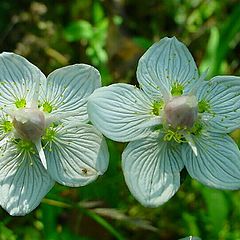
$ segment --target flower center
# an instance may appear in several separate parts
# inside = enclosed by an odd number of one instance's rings
[[[166,121],[168,125],[175,129],[178,128],[192,128],[194,124],[197,119],[198,109],[198,104],[197,100],[195,96],[176,96],[178,97],[173,97],[165,106],[164,110],[165,116]]]
[[[33,141],[37,140],[44,134],[45,126],[45,118],[43,112],[37,109],[29,108],[18,109],[14,114],[13,123],[13,125],[17,132],[20,137],[21,138],[27,140]]]

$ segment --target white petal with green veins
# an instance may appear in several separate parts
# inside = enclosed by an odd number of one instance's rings
[[[101,88],[96,90],[90,97],[88,103],[88,109],[90,121],[106,136],[112,139],[117,141],[126,142],[138,139],[144,137],[150,133],[151,125],[156,125],[156,119],[154,105],[146,95],[141,90],[134,86],[127,84],[120,83],[118,84],[114,84],[110,86]],[[159,126],[161,123],[161,119],[159,118]]]
[[[207,82],[204,82],[197,92],[197,98],[200,103],[199,108],[202,113],[202,118],[207,120],[202,122],[207,126],[210,131],[224,133],[224,132],[228,133],[239,127],[240,127],[240,77],[230,76],[217,76]]]
[[[130,142],[124,151],[122,157],[122,167],[126,182],[131,192],[139,202],[145,206],[152,207],[156,207],[166,202],[173,196],[180,186],[180,171],[183,167],[183,162],[181,158],[181,145],[163,141],[162,136],[155,132],[148,137],[140,140]]]
[[[54,185],[54,182],[49,175],[42,165],[42,164],[36,154],[32,154],[27,151],[23,151],[22,154],[15,143],[9,143],[7,151],[4,154],[0,159],[0,193],[1,197],[0,202],[1,206],[12,215],[25,215],[30,212],[37,207],[42,199]]]
[[[52,178],[63,185],[72,186],[82,186],[91,182],[104,173],[108,166],[108,162],[109,158],[107,146],[105,140],[99,131],[96,130],[92,125],[84,124],[75,124],[70,122],[56,128],[56,131],[49,131],[48,137],[42,137],[46,139],[45,155],[47,160],[47,168]]]
[[[169,95],[172,90],[172,95],[179,95],[182,93],[190,91],[192,87],[198,79],[198,73],[196,65],[189,51],[185,45],[177,40],[175,37],[171,38],[166,37],[161,40],[150,47],[140,59],[137,70],[137,78],[143,90],[147,92],[151,96],[156,96],[164,92],[168,91]]]
[[[46,78],[42,72],[35,66],[23,57],[13,53],[9,53],[3,52],[5,53],[0,54],[0,73],[1,71],[0,80],[0,106],[4,108],[11,109],[15,109],[21,107],[26,103],[30,105],[36,96],[35,89],[38,89],[39,84],[41,84]]]
[[[95,89],[100,87],[101,85],[100,75],[97,69],[89,65],[83,64],[77,64],[61,68],[54,71],[48,76],[46,81],[40,93],[40,100],[43,110],[54,115],[60,116],[64,114],[70,114],[74,116],[74,120],[83,122],[88,120],[87,109],[86,111],[87,100],[89,96]],[[75,119],[77,115],[78,120]]]
[[[184,145],[183,154],[183,159],[186,167],[190,175],[194,178],[206,185],[212,187],[222,189],[229,189],[231,190],[240,188],[240,153],[238,148],[236,144],[228,135],[224,134],[216,133],[204,133],[197,136],[192,135],[192,138],[196,146],[198,153],[197,157],[192,150],[187,144]]]

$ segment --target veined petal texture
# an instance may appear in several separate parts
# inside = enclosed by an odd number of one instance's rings
[[[54,182],[47,172],[44,168],[37,155],[25,152],[20,153],[17,148],[16,144],[9,142],[7,148],[7,150],[4,154],[0,159],[0,195],[1,193],[0,205],[7,211],[12,215],[25,215],[35,209],[40,203],[42,199],[54,185]]]
[[[101,87],[101,82],[100,75],[97,69],[89,65],[83,64],[74,64],[76,65],[67,66],[56,70],[51,73],[47,78],[47,80],[42,88],[40,99],[42,105],[48,107],[46,110],[52,114],[57,114],[58,116],[70,114],[74,117],[75,121],[79,121],[83,122],[88,120],[87,109],[87,100],[90,94],[97,88]]]
[[[175,37],[169,38],[166,37],[161,40],[150,47],[140,59],[137,69],[137,78],[139,82],[142,89],[147,93],[152,96],[157,96],[166,90],[171,93],[175,86],[183,87],[183,93],[189,92],[198,79],[198,73],[196,65],[193,58],[191,54],[185,45],[177,40]]]
[[[71,122],[65,122],[64,125],[61,125],[56,128],[52,141],[46,146],[45,151],[47,162],[47,168],[52,178],[61,184],[74,187],[86,185],[94,180],[105,172],[108,166],[109,156],[107,146],[104,138],[100,132],[91,125],[85,124],[79,124]]]
[[[197,92],[197,96],[200,103],[203,107],[202,108],[203,121],[210,131],[219,132],[226,132],[228,133],[237,128],[240,127],[240,77],[230,76],[218,76],[206,82],[201,86]]]
[[[4,109],[15,109],[19,106],[17,105],[21,103],[23,108],[25,104],[31,104],[32,100],[39,88],[39,84],[41,84],[46,78],[42,72],[35,66],[23,57],[13,53],[3,52],[5,53],[0,54],[0,93],[1,91],[0,98],[0,106]]]
[[[147,124],[155,117],[153,114],[153,105],[149,98],[142,91],[136,87],[128,84],[121,83],[117,84],[114,84],[110,86],[98,89],[90,96],[88,104],[88,108],[89,118],[92,123],[106,136],[111,139],[122,142],[126,142],[142,138],[147,135],[148,135],[151,129],[151,125]]]
[[[126,183],[133,196],[143,205],[149,207],[156,207],[166,202],[173,196],[180,186],[180,171],[183,167],[183,163],[181,157],[181,148],[177,144],[173,146],[168,144],[170,142],[164,142],[161,136],[155,132],[150,136],[140,140],[130,142],[124,151],[122,157],[122,167]]]
[[[186,167],[190,175],[202,183],[208,186],[221,189],[229,189],[231,190],[240,188],[240,152],[236,144],[229,136],[225,134],[215,133],[208,132],[197,136],[192,136],[197,148],[198,153],[197,157],[192,150],[187,144],[183,152],[183,159]]]

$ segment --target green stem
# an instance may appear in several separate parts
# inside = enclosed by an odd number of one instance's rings
[[[75,207],[79,209],[82,213],[91,218],[104,228],[112,235],[114,236],[116,240],[125,240],[125,239],[119,232],[114,229],[114,227],[103,218],[97,214],[90,210],[77,205],[72,206],[72,205],[62,202],[56,200],[44,198],[42,201],[42,203],[43,203],[54,206],[64,208],[71,208]]]

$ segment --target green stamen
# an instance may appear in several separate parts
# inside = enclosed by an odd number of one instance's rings
[[[20,140],[16,142],[18,149],[22,152],[28,152],[33,154],[37,153],[35,151],[35,147],[33,143],[31,141],[20,139]]]
[[[160,101],[155,101],[153,104],[153,111],[152,111],[154,115],[155,115],[159,116],[161,111],[162,110],[164,105],[164,101],[162,100]]]
[[[201,113],[206,112],[210,112],[210,107],[209,103],[205,100],[204,99],[202,100],[198,103],[198,112]]]
[[[191,127],[190,133],[194,135],[200,135],[201,132],[203,128],[203,126],[200,122],[196,122],[192,128]]]
[[[163,139],[165,140],[163,141],[169,141],[173,140],[178,143],[181,143],[186,142],[186,141],[182,134],[178,131],[174,131],[170,129],[167,129],[167,130]]]
[[[15,106],[18,108],[22,108],[26,107],[26,100],[22,98],[23,99],[19,99],[15,101]]]
[[[182,85],[176,82],[172,87],[171,94],[173,96],[181,96],[183,92],[184,88]]]
[[[48,102],[44,102],[42,106],[43,107],[43,111],[49,113],[51,113],[53,109],[52,105]]]
[[[51,127],[50,127],[46,129],[45,132],[45,133],[42,138],[43,141],[50,142],[54,141],[54,140],[56,136],[56,130]]]
[[[3,123],[1,125],[1,127],[5,133],[11,132],[13,128],[13,126],[12,122],[11,122],[7,120],[3,121]]]

